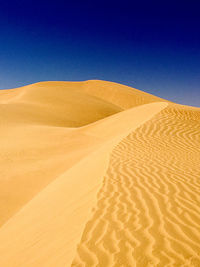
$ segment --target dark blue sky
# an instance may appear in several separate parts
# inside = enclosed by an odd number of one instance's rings
[[[102,79],[122,83],[179,103],[200,106],[200,4],[196,1],[175,1],[171,3],[167,1],[122,1],[89,1],[50,1],[26,0],[10,1],[1,2],[0,9],[0,89],[12,88],[35,82],[47,80],[67,80],[75,81],[91,79]]]

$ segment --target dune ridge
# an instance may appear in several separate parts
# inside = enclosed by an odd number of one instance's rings
[[[0,265],[9,267],[26,266],[117,266],[200,266],[199,248],[200,224],[199,210],[200,144],[200,109],[176,104],[127,86],[110,82],[93,80],[82,82],[42,82],[15,89],[0,91],[0,112],[6,116],[0,118],[0,163],[1,167],[0,192]]]
[[[0,163],[1,169],[0,190],[0,226],[13,215],[27,202],[29,201],[50,182],[60,175],[70,167],[88,151],[98,146],[97,138],[93,136],[87,137],[84,133],[79,135],[78,127],[88,125],[106,117],[116,114],[123,110],[121,106],[126,104],[126,100],[131,101],[133,108],[136,104],[134,103],[144,95],[151,98],[152,96],[142,92],[140,97],[139,91],[122,85],[101,81],[87,81],[83,82],[41,82],[14,89],[6,90],[0,90],[0,113],[4,115],[0,117]],[[107,87],[117,87],[112,95],[112,99],[108,99]],[[101,98],[93,96],[95,89],[100,92]],[[118,94],[123,92],[127,96],[119,99]],[[153,97],[159,101],[159,98]]]
[[[99,150],[95,146],[95,151],[84,155],[84,158],[63,174],[51,183],[22,208],[19,212],[12,216],[0,229],[0,252],[1,256],[0,261],[1,265],[7,264],[7,266],[42,266],[48,263],[48,266],[63,266],[67,263],[69,266],[73,258],[75,247],[80,238],[85,223],[95,202],[97,192],[101,184],[101,180],[105,171],[109,157],[109,153],[115,144],[132,130],[136,128],[168,105],[167,103],[159,102],[137,107],[123,112],[107,118],[91,125],[78,129],[89,136],[94,136],[100,139],[100,143]],[[124,123],[129,120],[133,117],[137,117],[130,123]],[[9,237],[12,233],[14,236],[11,241]],[[113,127],[108,129],[108,124]],[[56,256],[53,252],[57,249]]]
[[[165,102],[166,100],[160,98],[138,90],[130,87],[110,82],[90,80],[92,81],[76,82],[41,82],[14,89],[4,90],[0,90],[0,110],[5,116],[0,118],[0,125],[5,122],[9,121],[15,124],[24,124],[43,125],[63,127],[79,127],[83,126],[132,107],[153,102]]]
[[[171,104],[120,142],[112,152],[109,166],[101,189],[98,194],[98,200],[91,218],[87,223],[72,266],[200,266],[200,260],[200,210],[199,206],[200,174],[199,164],[200,160],[200,110],[192,108]]]

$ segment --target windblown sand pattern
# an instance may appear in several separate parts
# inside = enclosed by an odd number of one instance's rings
[[[141,126],[116,146],[111,155],[108,169],[104,179],[103,185],[97,196],[97,205],[93,208],[92,216],[87,223],[72,266],[77,267],[85,266],[89,267],[96,266],[103,267],[110,266],[114,267],[122,266],[126,267],[139,266],[200,266],[200,156],[200,113],[199,109],[192,108],[171,104],[152,119]]]
[[[10,90],[0,90],[0,261],[0,267],[61,267],[65,266],[82,267],[127,267],[200,266],[200,109],[175,104],[133,88],[111,82],[99,81],[87,81],[83,82],[42,82]]]

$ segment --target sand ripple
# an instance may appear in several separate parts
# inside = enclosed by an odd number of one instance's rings
[[[110,162],[102,187],[97,196],[97,204],[93,211],[90,219],[86,224],[72,267],[84,266],[88,267],[97,266],[102,267],[111,266],[115,267],[122,266],[126,267],[139,266],[200,266],[200,170],[199,166],[200,160],[200,113],[197,109],[171,104],[152,119],[133,132],[115,147],[111,155]]]

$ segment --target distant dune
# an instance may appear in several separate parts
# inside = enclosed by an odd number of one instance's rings
[[[179,105],[130,87],[110,82],[100,81],[87,81],[83,82],[42,82],[10,90],[0,90],[0,214],[0,267],[66,266],[81,267],[159,266],[200,266],[200,108]]]

